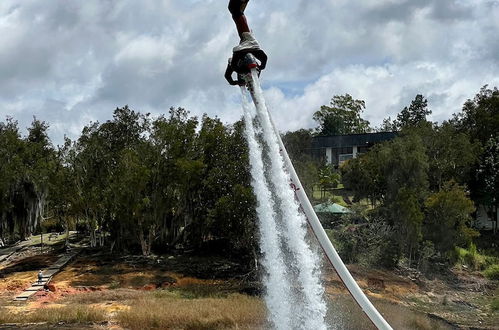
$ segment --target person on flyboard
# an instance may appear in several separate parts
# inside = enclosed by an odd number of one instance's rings
[[[249,71],[252,67],[256,67],[260,71],[265,68],[267,61],[267,56],[264,51],[260,48],[259,44],[250,31],[244,12],[245,9],[249,0],[230,0],[229,3],[228,8],[236,25],[240,40],[240,44],[233,48],[233,56],[229,60],[225,75],[226,80],[232,85],[244,85],[245,83],[240,79],[240,75],[249,73]],[[232,76],[234,72],[238,73],[238,79],[234,80]],[[251,53],[260,63],[254,61],[252,56],[246,56]]]

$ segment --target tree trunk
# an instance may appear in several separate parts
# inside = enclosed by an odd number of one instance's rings
[[[141,223],[139,223],[139,238],[143,255],[146,256],[150,255],[152,242],[154,235],[154,230],[153,226],[149,226],[148,230],[147,239],[145,236],[143,231],[143,227]]]
[[[91,229],[90,232],[90,245],[92,248],[96,247],[97,243],[96,245],[96,233],[95,229]]]
[[[69,221],[70,220],[66,220],[66,231],[65,246],[68,247],[69,245]],[[65,218],[67,219],[67,217]]]

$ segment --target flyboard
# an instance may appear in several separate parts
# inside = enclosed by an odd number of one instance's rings
[[[244,83],[249,92],[257,110],[257,115],[266,114],[270,120],[275,135],[279,144],[280,151],[284,161],[285,166],[290,178],[290,189],[293,189],[296,197],[299,202],[304,213],[311,228],[328,259],[354,299],[371,321],[378,329],[387,330],[391,330],[392,328],[372,304],[360,288],[342,261],[336,250],[329,239],[318,218],[302,186],[286,150],[276,127],[266,106],[259,80],[258,64],[253,54],[247,53],[238,65],[238,77],[239,81]]]

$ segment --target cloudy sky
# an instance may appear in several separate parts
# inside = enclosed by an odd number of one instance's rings
[[[87,122],[109,120],[114,108],[128,104],[131,108],[156,115],[166,112],[170,106],[183,106],[195,115],[219,116],[224,122],[231,123],[242,116],[238,88],[225,84],[223,73],[232,48],[239,40],[227,8],[228,0],[0,0],[0,120],[12,115],[24,129],[35,116],[50,123],[50,136],[58,144],[64,135],[76,137]],[[321,105],[327,104],[333,95],[348,93],[366,101],[365,117],[376,125],[385,117],[394,116],[420,92],[428,98],[434,122],[447,119],[484,85],[499,86],[499,0],[251,0],[246,12],[251,28],[269,56],[268,67],[262,77],[268,103],[279,129],[286,130],[315,126],[311,116]]]

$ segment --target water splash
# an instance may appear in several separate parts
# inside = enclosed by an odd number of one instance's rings
[[[263,226],[264,221],[271,221],[274,231],[271,238],[268,232],[261,238],[262,250],[264,254],[264,262],[268,257],[266,247],[271,243],[263,241],[267,239],[277,239],[271,244],[279,250],[278,255],[283,256],[286,250],[289,254],[289,259],[293,262],[287,264],[284,270],[271,264],[265,268],[269,274],[268,281],[271,277],[288,276],[295,292],[285,292],[286,298],[278,292],[276,297],[266,297],[267,302],[278,298],[286,311],[292,311],[289,329],[328,329],[325,320],[327,309],[326,304],[323,298],[324,288],[320,280],[320,267],[319,258],[309,246],[306,239],[306,219],[299,209],[299,205],[296,201],[293,191],[290,187],[290,178],[284,167],[284,162],[280,152],[277,137],[263,98],[256,71],[253,71],[254,91],[252,95],[256,108],[256,117],[261,127],[266,148],[267,154],[263,153],[262,146],[257,143],[252,119],[250,113],[247,97],[243,90],[243,103],[245,110],[245,122],[249,133],[247,133],[252,165],[253,186],[265,184],[265,191],[254,189],[261,208],[260,200],[273,201],[268,206],[267,212],[258,212],[261,234],[268,229]],[[273,306],[268,304],[269,314],[274,315]],[[268,157],[269,163],[265,167],[263,161],[264,156]],[[271,321],[276,327],[279,320],[275,319]],[[281,275],[272,273],[277,270]],[[268,289],[269,283],[264,283]],[[267,296],[272,293],[267,290]],[[268,217],[273,220],[261,218]],[[266,178],[270,181],[268,185]],[[277,212],[271,211],[275,208]]]
[[[262,149],[258,143],[253,125],[254,112],[248,100],[246,91],[242,88],[245,126],[245,132],[249,147],[250,169],[252,177],[252,185],[257,198],[258,205],[256,209],[259,221],[260,245],[263,253],[262,264],[267,273],[264,280],[265,290],[265,300],[269,313],[269,320],[273,325],[275,329],[291,330],[291,305],[290,284],[280,245],[280,239],[276,222],[275,221],[274,202],[265,177],[264,168],[264,164],[262,158]]]

